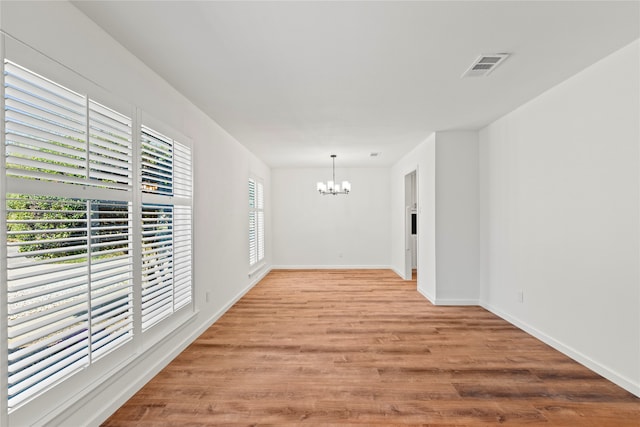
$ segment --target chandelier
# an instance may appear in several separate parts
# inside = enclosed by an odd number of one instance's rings
[[[331,156],[333,164],[333,168],[332,179],[325,184],[324,182],[317,182],[317,189],[321,195],[325,195],[332,194],[330,195],[344,194],[348,194],[351,190],[351,184],[347,181],[343,181],[341,185],[336,183],[335,178],[335,161],[336,155],[332,154]]]

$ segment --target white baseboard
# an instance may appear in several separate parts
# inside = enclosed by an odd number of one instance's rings
[[[449,299],[437,298],[429,293],[425,290],[419,287],[418,286],[417,291],[422,295],[430,302],[434,305],[439,306],[480,306],[480,301],[473,299]]]
[[[484,308],[538,339],[600,375],[635,395],[640,397],[640,383],[625,377],[593,360],[584,354],[544,333],[532,326],[485,302],[479,304]]]
[[[391,270],[403,280],[407,280],[404,276],[402,272],[401,272],[397,269],[394,267],[390,267]]]
[[[434,297],[425,290],[419,287],[418,286],[417,290],[420,294],[424,296],[428,301],[435,305],[434,303],[435,299]]]
[[[97,410],[93,412],[95,417],[89,420],[71,420],[77,425],[99,426],[105,420],[173,360],[180,353],[221,317],[265,276],[272,270],[268,266],[259,272],[253,273],[254,280],[219,310],[211,316],[197,329],[185,337],[169,352],[150,365],[148,359],[157,354],[159,350],[144,353],[135,359],[122,370],[116,373],[112,380],[101,385],[74,406],[80,405],[80,407],[88,404],[94,398],[108,396],[112,397]],[[60,420],[59,425],[67,425],[71,418],[66,416],[64,420]],[[139,370],[144,370],[139,374],[135,375]],[[167,337],[166,341],[173,337]],[[115,390],[119,391],[114,395]],[[162,343],[157,346],[161,347]]]
[[[199,336],[207,329],[217,321],[223,315],[261,280],[271,271],[272,267],[267,267],[259,273],[257,273],[253,276],[253,280],[243,289],[239,292],[224,306],[210,317],[204,325],[197,331],[191,335],[195,335],[191,341],[195,340]]]
[[[362,269],[375,269],[394,270],[388,265],[274,265],[270,268],[273,270],[315,270],[324,269],[339,270]]]
[[[479,301],[472,299],[456,299],[436,298],[435,301],[432,301],[434,305],[441,306],[479,306]]]
[[[234,301],[232,305],[236,302],[253,287],[259,282],[272,270],[272,266],[265,266],[248,274],[250,279],[252,279],[249,285],[239,298]]]

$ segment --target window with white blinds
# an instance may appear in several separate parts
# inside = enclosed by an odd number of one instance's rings
[[[254,266],[264,259],[264,187],[261,181],[250,177],[248,182],[249,196],[249,265]]]
[[[5,120],[6,176],[67,184],[77,184],[130,191],[132,187],[132,160],[131,119],[29,71],[9,61],[5,61]]]
[[[132,119],[5,59],[4,65],[4,177],[6,184],[5,203],[0,208],[6,231],[6,275],[2,275],[2,290],[7,296],[7,340],[8,406],[11,410],[80,370],[91,369],[92,363],[134,339],[134,331],[146,329],[192,302],[191,244],[192,224],[191,198],[192,194],[191,149],[146,127],[134,132]],[[135,170],[139,171],[139,185],[134,182]],[[138,228],[142,236],[133,234]]]
[[[190,148],[144,125],[141,131],[142,161],[141,168],[142,188],[142,327],[144,331],[191,301],[191,197],[192,193],[191,152]]]

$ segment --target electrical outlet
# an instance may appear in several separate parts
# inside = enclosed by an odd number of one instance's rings
[[[523,290],[519,290],[517,295],[518,301],[519,303],[523,303],[524,299],[524,294]]]
[[[343,258],[343,253],[338,253],[338,258]]]
[[[210,294],[211,293],[207,292],[205,294],[205,301],[208,303],[210,300]]]

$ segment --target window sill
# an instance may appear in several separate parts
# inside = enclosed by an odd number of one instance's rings
[[[250,269],[248,273],[248,277],[251,278],[265,268],[266,264],[264,261],[260,261],[260,262],[252,266],[250,266]]]

